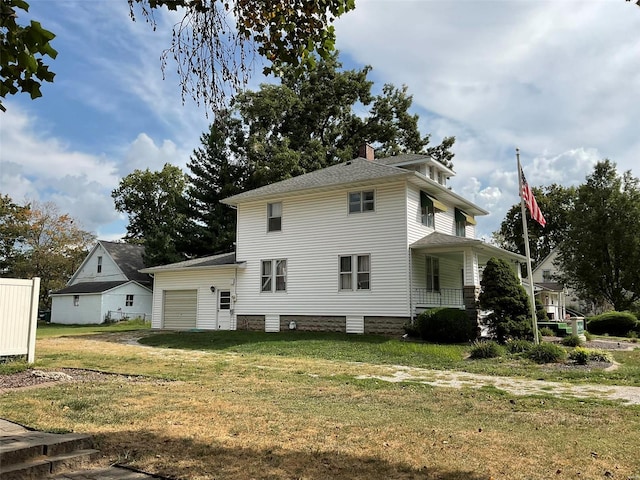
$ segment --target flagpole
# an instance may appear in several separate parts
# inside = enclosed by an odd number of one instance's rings
[[[517,159],[519,191],[523,229],[524,240],[525,244],[526,261],[528,282],[530,287],[530,300],[532,315],[532,323],[535,345],[539,344],[535,301],[534,290],[534,284],[532,274],[529,240],[524,199],[522,193],[523,184],[522,175],[522,170],[520,162],[520,155],[519,148],[516,148],[516,155]]]

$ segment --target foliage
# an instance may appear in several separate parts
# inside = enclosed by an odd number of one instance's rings
[[[246,168],[234,161],[229,140],[231,119],[221,113],[211,125],[209,131],[201,136],[202,146],[194,151],[187,166],[191,172],[187,176],[187,186],[185,194],[184,211],[186,219],[182,240],[183,250],[190,255],[201,256],[208,254],[232,251],[236,233],[236,212],[230,206],[222,204],[221,200],[240,192],[245,179]]]
[[[552,328],[545,326],[539,329],[539,335],[542,336],[556,336],[556,334]]]
[[[542,342],[541,344],[535,345],[526,353],[526,357],[536,363],[542,364],[547,363],[556,363],[565,359],[567,354],[563,348],[555,344],[546,342]]]
[[[629,170],[621,176],[617,174],[615,163],[605,159],[595,165],[593,173],[587,177],[586,183],[578,187],[574,210],[569,211],[567,240],[559,245],[559,265],[563,274],[562,281],[578,292],[579,296],[586,299],[604,299],[619,311],[629,309],[640,297],[640,237],[638,233],[640,214],[640,180],[632,176]]]
[[[417,319],[417,329],[422,339],[428,341],[446,343],[457,343],[466,342],[475,338],[477,325],[471,319],[464,310],[449,308],[437,308],[426,310],[419,315]]]
[[[30,212],[29,205],[19,205],[13,202],[11,198],[7,195],[0,195],[0,273],[9,271],[16,257],[20,254],[19,245],[23,241]]]
[[[534,345],[533,342],[527,340],[519,339],[510,339],[505,343],[505,347],[508,353],[513,354],[527,353]]]
[[[569,352],[569,359],[580,365],[587,365],[589,358],[589,353],[588,349],[577,346],[578,347]]]
[[[582,339],[577,335],[568,335],[564,337],[561,341],[562,345],[570,347],[578,347],[582,345],[583,343]]]
[[[534,220],[527,216],[527,227],[530,244],[530,254],[534,267],[550,254],[555,247],[568,237],[568,218],[576,200],[577,192],[576,187],[566,187],[555,184],[544,187],[532,187],[537,202],[547,222],[544,228]],[[493,238],[502,248],[525,255],[525,249],[521,209],[520,202],[510,208],[501,224],[500,229],[493,233]],[[526,269],[522,273],[526,276]]]
[[[504,343],[508,338],[532,338],[532,325],[529,317],[530,313],[529,300],[526,292],[519,282],[513,269],[505,260],[492,257],[487,263],[481,283],[482,288],[479,297],[479,302],[481,309],[491,311],[486,320],[489,331],[500,343]]]
[[[166,163],[161,171],[156,172],[136,170],[122,179],[118,187],[112,191],[116,210],[127,214],[129,218],[125,240],[134,243],[142,243],[145,247],[144,262],[147,267],[184,260],[184,256],[179,253],[181,250],[179,233],[185,222],[183,196],[187,179],[181,169]]]
[[[472,344],[470,354],[470,358],[475,359],[481,359],[496,358],[501,356],[505,353],[503,347],[494,341],[477,341]]]
[[[9,256],[3,259],[5,267],[2,271],[1,276],[24,278],[40,277],[39,307],[46,310],[50,304],[47,292],[57,290],[63,287],[84,259],[90,246],[95,240],[94,235],[79,228],[74,219],[67,214],[61,214],[56,204],[35,202],[22,206],[14,205],[6,195],[2,203],[3,207],[9,205],[9,214],[5,208],[2,217],[3,237],[6,230],[13,236],[3,238],[3,248],[8,248]],[[5,226],[11,227],[4,231]]]
[[[335,32],[331,23],[343,14],[355,8],[355,0],[274,0],[267,2],[252,0],[229,2],[225,0],[129,0],[131,18],[135,20],[137,11],[156,28],[156,24],[153,16],[154,10],[164,7],[174,11],[180,9],[182,17],[173,28],[172,44],[162,55],[162,69],[166,68],[167,60],[174,59],[181,82],[183,100],[188,95],[198,102],[202,101],[216,112],[223,109],[228,94],[241,90],[247,83],[251,73],[251,64],[256,53],[264,58],[268,63],[263,70],[264,75],[279,74],[288,67],[298,75],[315,66],[318,58],[327,59],[335,49]]]
[[[597,335],[606,334],[620,336],[625,336],[628,332],[637,328],[638,321],[632,313],[628,312],[623,312],[611,311],[589,318],[587,323],[587,327],[591,333]]]
[[[13,95],[20,92],[27,93],[34,99],[42,96],[40,89],[42,82],[53,82],[55,74],[48,69],[43,60],[46,55],[55,60],[57,53],[50,43],[56,35],[42,27],[40,23],[32,20],[29,25],[21,25],[16,21],[19,17],[19,9],[28,13],[29,5],[25,0],[1,0],[0,9],[0,97],[4,98],[8,95]],[[6,111],[6,109],[0,100],[0,111]]]

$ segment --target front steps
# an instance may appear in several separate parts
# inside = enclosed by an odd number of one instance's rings
[[[17,431],[0,437],[0,479],[5,480],[36,480],[43,479],[52,474],[79,469],[87,466],[98,456],[99,451],[93,448],[93,442],[90,436],[72,433],[68,434],[55,434],[33,431]]]

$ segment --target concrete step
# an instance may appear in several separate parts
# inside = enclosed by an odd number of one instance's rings
[[[93,442],[90,436],[81,434],[54,434],[42,432],[36,432],[28,431],[23,433],[18,433],[10,436],[0,437],[0,464],[4,467],[14,464],[24,462],[42,455],[54,456],[79,450],[89,449],[93,447]]]
[[[56,455],[43,455],[36,458],[32,458],[24,462],[10,465],[6,465],[3,463],[0,469],[0,475],[3,480],[38,480],[46,478],[50,475],[71,470],[76,470],[90,465],[99,456],[99,451],[94,449],[84,449],[71,452],[67,452]]]

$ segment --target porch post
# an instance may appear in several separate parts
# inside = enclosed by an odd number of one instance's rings
[[[478,321],[478,316],[477,301],[480,291],[480,287],[476,285],[465,285],[463,288],[463,296],[465,311],[467,315],[471,320],[477,327]]]

